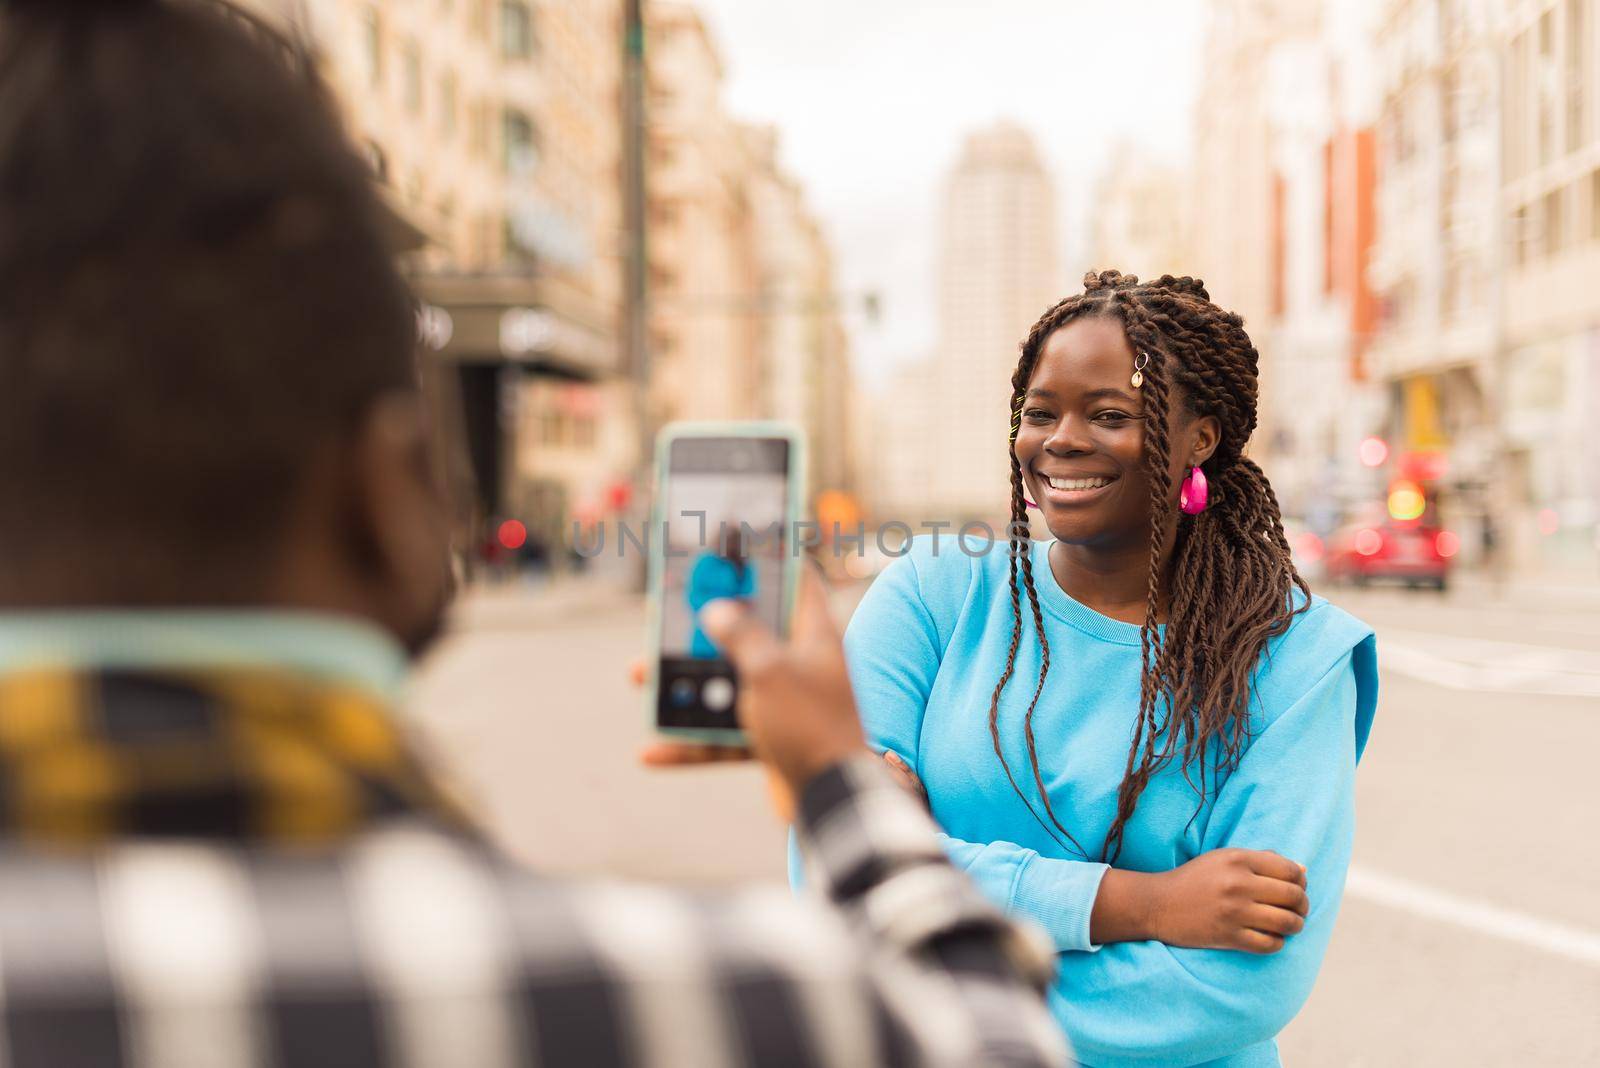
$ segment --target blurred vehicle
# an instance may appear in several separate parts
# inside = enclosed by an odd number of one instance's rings
[[[1393,581],[1416,587],[1430,587],[1442,591],[1447,588],[1454,558],[1460,547],[1458,535],[1423,519],[1395,520],[1380,510],[1365,515],[1335,531],[1328,543],[1325,570],[1328,581],[1365,585],[1375,581]]]
[[[1290,518],[1284,518],[1284,529],[1296,570],[1308,584],[1317,584],[1326,578],[1326,547],[1323,539],[1303,522]]]

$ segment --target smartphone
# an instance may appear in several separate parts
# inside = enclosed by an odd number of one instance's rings
[[[727,596],[748,601],[756,615],[778,634],[787,634],[802,562],[794,542],[804,483],[803,437],[786,423],[672,423],[658,435],[654,505],[649,540],[653,667],[648,688],[648,708],[657,732],[682,739],[723,744],[744,744],[736,716],[739,683],[735,669],[697,624],[697,610],[711,600]]]

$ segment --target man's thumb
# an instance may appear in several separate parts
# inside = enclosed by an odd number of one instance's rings
[[[702,607],[698,616],[700,626],[721,652],[738,665],[775,641],[774,637],[743,601],[725,598],[711,601]]]

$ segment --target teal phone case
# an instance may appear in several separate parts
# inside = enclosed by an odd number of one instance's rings
[[[793,525],[801,520],[806,470],[805,441],[799,429],[790,424],[768,421],[745,421],[723,422],[700,421],[671,423],[658,432],[655,449],[654,491],[647,542],[649,549],[648,585],[649,595],[649,671],[646,689],[647,720],[652,731],[663,737],[721,745],[746,745],[745,733],[740,730],[677,728],[663,728],[657,724],[660,648],[663,622],[664,544],[662,529],[668,461],[671,443],[681,438],[711,437],[781,438],[789,444],[788,490],[785,508],[786,555],[782,572],[781,633],[787,635],[794,608],[802,559],[796,553],[797,547],[792,543]]]

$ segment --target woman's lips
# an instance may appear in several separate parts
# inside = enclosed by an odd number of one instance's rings
[[[1035,472],[1033,481],[1040,496],[1038,502],[1068,507],[1091,503],[1107,493],[1118,479],[1114,476],[1081,476],[1070,478],[1057,477],[1053,478]]]

